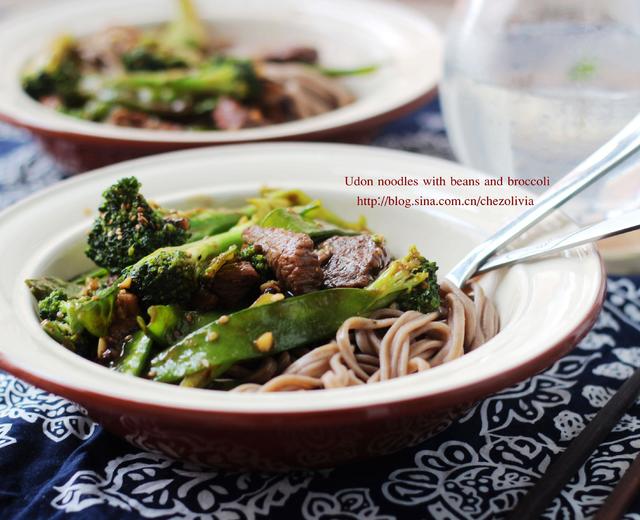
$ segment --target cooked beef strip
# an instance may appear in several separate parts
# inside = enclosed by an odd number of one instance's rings
[[[299,119],[318,115],[348,104],[354,101],[354,97],[344,84],[332,78],[328,78],[320,72],[301,63],[280,63],[266,62],[261,65],[260,74],[263,80],[279,84],[288,98],[295,117]]]
[[[194,309],[201,312],[208,312],[216,309],[219,305],[219,299],[217,295],[207,288],[201,286],[196,292],[192,299],[190,303],[193,308]]]
[[[298,46],[289,46],[271,51],[263,56],[264,61],[279,63],[294,62],[310,64],[315,64],[318,60],[318,52],[314,47]]]
[[[249,261],[240,261],[226,264],[219,269],[216,273],[211,284],[211,289],[218,297],[224,306],[235,307],[241,303],[249,296],[251,292],[257,291],[260,281],[259,275]]]
[[[319,246],[320,256],[323,260],[324,285],[329,288],[342,287],[363,288],[373,281],[378,274],[387,264],[389,259],[387,252],[384,247],[376,243],[371,235],[364,234],[355,236],[337,236],[327,239]]]
[[[295,120],[297,116],[294,102],[282,84],[263,78],[261,80],[261,93],[258,102],[261,111],[266,120],[270,124],[275,124]]]
[[[270,268],[274,271],[279,282],[282,287],[294,294],[302,294],[319,289],[322,285],[323,275],[317,255],[314,249],[314,243],[308,235],[275,228],[264,228],[257,226],[250,226],[244,231],[243,236],[245,242],[259,246],[263,250]]]
[[[217,128],[225,130],[235,130],[260,126],[264,125],[266,121],[258,108],[245,106],[233,99],[228,97],[221,97],[212,113],[212,117]]]

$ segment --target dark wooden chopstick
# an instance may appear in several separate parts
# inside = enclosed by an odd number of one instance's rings
[[[515,509],[508,516],[508,520],[529,520],[538,519],[566,484],[607,436],[623,414],[637,398],[640,393],[640,369],[636,369],[632,376],[625,382],[580,434],[568,447],[551,465],[547,471],[519,503]]]
[[[611,493],[596,514],[593,520],[609,520],[621,518],[627,510],[640,491],[640,454],[638,454],[635,459]]]

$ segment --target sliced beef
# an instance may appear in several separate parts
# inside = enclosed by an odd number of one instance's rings
[[[318,52],[314,47],[300,46],[289,46],[274,50],[266,54],[263,58],[265,61],[279,63],[296,62],[300,63],[313,64],[317,63],[318,59]]]
[[[234,307],[245,301],[252,292],[256,292],[260,283],[260,276],[249,261],[240,261],[226,264],[217,271],[211,285],[211,289],[220,300],[224,306]]]
[[[244,231],[243,236],[245,242],[259,246],[263,250],[270,268],[274,271],[279,282],[282,287],[294,294],[302,294],[319,289],[323,281],[323,275],[317,255],[314,249],[314,243],[308,235],[275,228],[264,228],[257,226],[250,226]]]
[[[329,288],[341,287],[360,288],[364,287],[371,283],[382,269],[387,265],[389,259],[387,252],[384,247],[376,242],[371,235],[364,234],[355,236],[338,236],[327,239],[319,247],[319,257],[323,259],[324,285]]]
[[[206,287],[200,287],[195,293],[190,303],[193,309],[202,312],[207,312],[215,310],[219,305],[220,300],[216,294]]]
[[[269,124],[276,124],[294,120],[297,116],[295,105],[290,95],[286,92],[285,88],[282,84],[263,78],[261,80],[261,93],[258,102],[261,112]]]
[[[275,63],[262,63],[260,70],[261,78],[266,81],[279,84],[285,95],[289,98],[288,102],[296,118],[301,119],[325,113],[353,102],[355,98],[343,83],[327,77],[320,72],[301,63]]]
[[[226,97],[221,97],[212,113],[213,120],[217,128],[225,130],[235,130],[261,126],[265,124],[265,120],[259,109],[252,107],[247,107],[232,98]]]

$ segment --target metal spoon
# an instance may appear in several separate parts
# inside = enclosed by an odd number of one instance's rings
[[[477,269],[475,275],[527,260],[549,255],[549,254],[568,249],[638,229],[640,229],[640,209],[623,213],[615,217],[604,220],[595,224],[578,230],[565,236],[551,239],[545,242],[511,251],[501,255],[490,258]]]
[[[460,288],[469,278],[475,274],[483,263],[500,248],[512,241],[574,196],[599,179],[640,149],[640,113],[610,140],[557,182],[539,198],[536,204],[522,212],[518,217],[509,222],[489,238],[477,246],[467,255],[447,274],[447,279]]]

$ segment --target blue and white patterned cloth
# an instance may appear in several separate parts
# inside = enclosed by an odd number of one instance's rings
[[[598,411],[640,362],[640,278],[609,278],[607,300],[595,327],[574,351],[545,372],[482,401],[448,429],[420,445],[388,457],[320,472],[271,475],[209,471],[137,449],[108,433],[88,418],[80,407],[0,372],[0,518],[22,519],[101,518],[125,519],[146,518],[245,520],[278,519],[330,520],[453,519],[483,520],[503,517]],[[640,405],[634,405],[547,511],[546,518],[587,518],[594,513],[640,450]],[[60,179],[64,176],[24,133],[0,126],[0,208]],[[374,144],[451,157],[436,101],[409,117],[388,126]],[[640,499],[625,517],[640,520]]]

